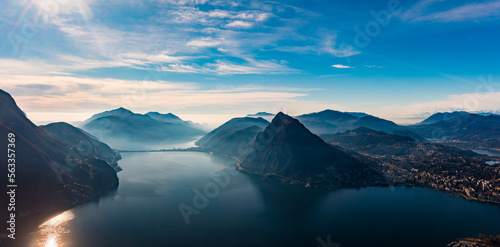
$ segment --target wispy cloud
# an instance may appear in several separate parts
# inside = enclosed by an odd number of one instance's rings
[[[150,76],[142,80],[126,80],[106,78],[89,78],[52,74],[50,70],[42,76],[39,70],[29,72],[31,68],[40,68],[40,64],[24,62],[24,69],[15,73],[2,66],[0,70],[0,87],[13,95],[21,106],[28,111],[48,112],[67,111],[87,111],[91,109],[109,109],[114,107],[123,106],[138,109],[154,109],[163,108],[180,109],[206,107],[214,107],[239,106],[243,108],[256,104],[260,106],[276,104],[287,102],[297,102],[299,97],[303,97],[311,89],[305,88],[299,88],[277,87],[261,85],[248,85],[225,87],[215,85],[208,87],[202,84],[185,82],[174,82],[163,80],[160,74],[156,80],[150,80],[156,76]],[[262,73],[249,67],[240,67],[228,64],[221,63],[213,69],[217,69],[221,73]],[[267,64],[259,64],[263,68],[275,65]],[[10,61],[0,60],[0,65],[6,64]],[[189,70],[193,68],[179,68]]]
[[[361,52],[357,50],[352,46],[344,43],[339,44],[337,40],[338,38],[337,34],[327,34],[323,39],[321,45],[321,52],[326,53],[332,55],[336,57],[348,57],[360,54]]]
[[[500,17],[500,1],[495,0],[493,1],[477,2],[464,5],[445,10],[439,10],[428,13],[427,8],[432,5],[439,2],[443,2],[443,0],[424,0],[414,5],[411,9],[401,14],[401,17],[404,21],[421,22],[429,21],[444,22],[476,21],[491,17]]]
[[[303,54],[326,54],[337,57],[348,57],[356,55],[361,54],[361,52],[351,45],[341,42],[339,44],[338,35],[336,34],[326,34],[322,33],[320,37],[308,37],[310,43],[315,43],[310,45],[294,46],[281,46],[273,48],[273,50]]]
[[[75,54],[60,56],[60,64],[73,64],[62,68],[85,70],[97,68],[126,67],[141,69],[159,68],[163,71],[185,73],[213,73],[221,75],[236,74],[295,73],[299,70],[290,68],[285,64],[264,60],[260,61],[256,58],[259,51],[263,46],[277,45],[277,41],[287,38],[295,32],[292,26],[277,27],[274,32],[246,31],[262,24],[275,15],[265,10],[252,9],[248,6],[244,10],[232,11],[219,9],[207,11],[203,11],[194,6],[200,4],[209,3],[206,1],[159,1],[163,4],[171,6],[157,12],[164,15],[152,18],[158,22],[129,31],[109,27],[103,23],[90,21],[83,25],[80,20],[74,18],[73,13],[62,13],[51,18],[50,23],[69,38],[73,40],[73,44],[79,51],[86,51],[79,55]],[[204,52],[202,48],[210,48],[215,46],[218,53]],[[194,23],[203,25],[201,27],[193,26]],[[165,22],[178,25],[164,25]],[[216,5],[223,3],[210,3]]]
[[[271,61],[253,60],[249,60],[247,65],[242,65],[233,63],[226,61],[217,60],[215,63],[209,63],[202,65],[193,64],[189,65],[181,64],[170,64],[166,66],[161,66],[161,71],[184,73],[200,73],[211,74],[226,75],[249,74],[279,74],[300,73],[300,70],[291,69],[286,66],[281,62]]]
[[[396,15],[404,21],[409,21],[414,19],[420,16],[423,16],[427,8],[432,5],[436,3],[446,1],[444,0],[419,0],[421,1],[415,3],[412,7],[405,11],[401,13]]]

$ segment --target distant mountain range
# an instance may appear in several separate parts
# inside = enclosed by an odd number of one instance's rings
[[[275,116],[275,114],[273,114],[265,112],[259,112],[255,114],[248,114],[247,117],[264,117],[271,116]]]
[[[119,143],[124,141],[133,142],[152,142],[165,141],[188,138],[204,135],[207,131],[204,131],[202,126],[183,120],[176,116],[170,113],[166,114],[161,114],[157,112],[150,112],[146,114],[138,114],[124,108],[120,108],[113,110],[104,112],[94,115],[89,119],[84,121],[81,126],[84,130],[90,133],[106,143],[110,144]]]
[[[436,113],[432,115],[426,119],[419,123],[419,125],[427,124],[431,124],[443,121],[446,121],[456,117],[469,114],[468,112],[462,111],[455,111],[457,112],[452,112]]]
[[[414,132],[426,138],[436,141],[466,149],[479,148],[500,150],[500,115],[485,115],[463,112],[453,112],[449,113],[437,113],[416,125],[407,127]]]
[[[21,228],[27,224],[23,225],[23,221],[42,215],[53,213],[96,198],[118,187],[118,179],[115,171],[106,161],[113,163],[120,158],[118,154],[108,149],[105,154],[96,149],[89,150],[88,155],[82,153],[77,143],[89,143],[93,148],[105,145],[84,134],[79,130],[64,124],[57,124],[40,128],[33,124],[18,107],[12,97],[4,91],[0,90],[0,127],[1,145],[0,156],[7,157],[8,132],[13,133],[15,137],[15,161],[16,165],[15,169],[16,199],[16,212],[18,216],[16,225]],[[7,178],[7,158],[1,160],[4,168],[0,172],[0,176]],[[0,215],[3,220],[7,217],[8,210],[1,210]],[[5,203],[7,194],[2,192],[1,199]],[[6,188],[7,180],[2,178],[2,186]]]
[[[398,125],[391,121],[383,119],[363,113],[353,113],[330,110],[325,110],[325,111],[297,116],[297,119],[307,127],[312,132],[318,135],[343,132],[361,127],[365,127],[384,132],[389,133],[400,130],[404,130],[406,128]]]
[[[398,181],[402,178],[393,175],[400,169],[410,174],[410,169],[415,168],[421,172],[418,182],[405,177],[402,181],[412,181],[412,183],[423,183],[427,186],[435,177],[428,179],[425,172],[439,174],[450,169],[460,171],[461,176],[491,177],[493,169],[487,166],[486,161],[491,158],[469,151],[438,143],[429,142],[426,138],[431,138],[431,134],[436,132],[436,128],[448,134],[455,134],[454,137],[467,138],[474,136],[476,142],[482,141],[484,145],[490,143],[498,143],[498,135],[490,136],[477,134],[486,130],[492,132],[497,130],[497,115],[486,116],[461,112],[448,114],[440,114],[433,116],[423,123],[412,126],[400,126],[390,121],[361,113],[354,114],[330,110],[298,116],[296,119],[279,112],[270,123],[261,118],[250,117],[233,119],[206,135],[195,144],[204,150],[233,157],[239,160],[240,169],[247,172],[267,176],[276,176],[283,180],[316,184],[331,184],[327,186],[360,186],[356,181],[363,181],[367,184],[376,184],[382,173],[391,180]],[[376,170],[370,164],[370,159],[374,159],[379,165]],[[320,138],[313,133],[323,133]],[[450,121],[444,116],[452,116]]]
[[[390,134],[363,127],[342,133],[324,135],[321,136],[326,142],[337,145],[343,148],[352,150],[371,156],[384,156],[390,158],[394,156],[400,157],[399,160],[403,157],[408,157],[416,154],[416,151],[421,151],[422,155],[427,155],[422,153],[432,152],[428,154],[437,157],[442,157],[444,163],[445,159],[443,157],[447,156],[450,158],[461,157],[476,158],[478,157],[483,157],[477,153],[434,143],[419,142],[409,137]]]
[[[445,113],[437,113],[417,124],[409,126],[402,126],[398,125],[393,122],[363,113],[356,114],[331,110],[324,110],[326,111],[302,115],[297,117],[304,125],[314,133],[318,135],[334,134],[356,129],[362,127],[384,132],[390,134],[409,137],[417,141],[433,141],[465,149],[489,149],[500,150],[500,115],[490,114],[478,114],[461,111]]]
[[[245,117],[248,117],[259,118],[259,117],[268,120],[266,121],[270,121],[274,118],[275,114],[273,114],[265,112],[259,112],[255,114],[249,114]]]

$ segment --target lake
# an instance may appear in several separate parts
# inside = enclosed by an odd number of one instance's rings
[[[495,156],[500,157],[500,153],[499,151],[484,149],[472,149],[472,151],[473,151],[480,154],[491,156]]]
[[[74,247],[127,246],[309,246],[385,246],[444,246],[457,238],[471,236],[481,233],[490,234],[500,234],[500,206],[475,202],[426,188],[410,187],[372,187],[356,189],[340,189],[331,191],[284,184],[237,172],[234,167],[234,161],[224,158],[196,152],[139,152],[122,154],[123,158],[119,163],[124,170],[119,172],[120,186],[115,192],[100,199],[71,209],[44,223],[34,232],[20,242],[24,246]]]

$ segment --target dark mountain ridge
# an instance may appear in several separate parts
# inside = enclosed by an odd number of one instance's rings
[[[7,157],[8,152],[7,148],[9,143],[15,143],[14,149],[15,153],[15,176],[14,181],[3,180],[2,186],[6,187],[7,183],[17,185],[16,192],[16,207],[18,232],[22,232],[24,228],[28,226],[27,222],[39,217],[57,212],[99,197],[117,188],[118,180],[116,173],[105,161],[91,157],[83,157],[76,153],[71,153],[65,143],[55,139],[42,129],[33,124],[18,107],[12,97],[4,91],[0,89],[0,135],[4,137],[0,139],[0,145],[5,148],[0,148],[0,156]],[[14,142],[10,142],[7,137],[10,132],[15,135]],[[0,170],[0,176],[7,178],[7,169]],[[7,218],[7,210],[1,210],[0,218]],[[2,193],[1,199],[4,203],[8,200],[6,193]],[[6,168],[8,163],[7,159],[2,159],[2,166]]]
[[[368,164],[359,159],[353,157],[342,150],[326,143],[320,138],[312,133],[301,123],[297,120],[280,112],[266,128],[263,132],[259,133],[251,144],[253,150],[241,161],[240,166],[244,171],[267,176],[271,175],[280,177],[283,179],[296,181],[311,184],[322,183],[326,183],[332,186],[351,186],[357,184],[367,183],[375,177]]]
[[[451,113],[439,113],[428,118],[434,121],[443,118],[443,120],[432,123],[430,121],[424,120],[429,124],[420,124],[408,127],[414,132],[424,137],[450,145],[456,146],[465,149],[479,148],[500,150],[500,115],[484,115],[462,112],[455,112]],[[447,116],[453,116],[448,118]]]
[[[71,152],[76,152],[80,156],[88,158],[91,157],[105,161],[117,171],[121,170],[117,163],[122,158],[118,151],[112,149],[106,144],[99,141],[91,135],[83,130],[63,122],[59,122],[57,123],[53,123],[39,127],[46,131],[50,136],[59,141],[68,145],[67,149]]]
[[[469,114],[468,112],[462,111],[457,111],[453,112],[439,112],[432,115],[426,119],[416,125],[427,124],[431,124],[443,121],[446,121],[453,118],[460,116]]]

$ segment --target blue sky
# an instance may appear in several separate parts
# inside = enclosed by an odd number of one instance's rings
[[[118,0],[103,1],[83,0],[7,1],[1,11],[0,87],[13,95],[24,110],[36,121],[81,120],[93,113],[121,106],[140,112],[154,111],[171,112],[196,121],[203,121],[203,117],[213,116],[211,121],[224,121],[227,117],[261,111],[277,112],[282,109],[293,115],[329,109],[366,112],[402,123],[414,122],[436,111],[462,110],[477,111],[500,111],[500,48],[500,1],[388,0],[366,1],[340,0],[281,1],[197,0],[154,0],[146,1]]]

